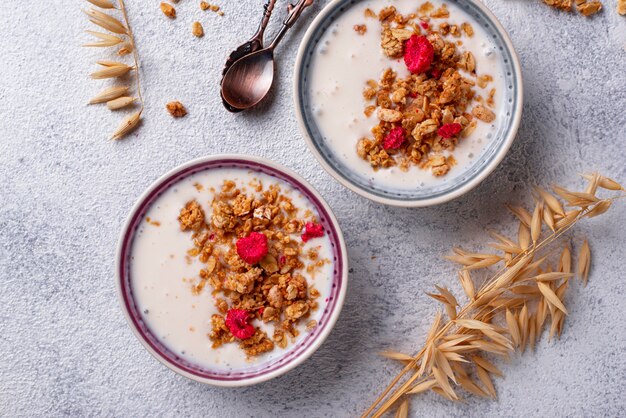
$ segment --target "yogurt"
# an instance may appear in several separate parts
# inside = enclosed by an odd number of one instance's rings
[[[343,12],[325,32],[317,46],[311,65],[309,91],[315,121],[326,144],[338,159],[367,182],[385,188],[412,190],[421,187],[452,182],[477,160],[506,119],[503,103],[503,96],[505,89],[504,69],[498,50],[484,29],[455,4],[446,4],[450,14],[450,18],[430,20],[433,25],[445,22],[458,25],[468,21],[472,26],[475,34],[470,38],[463,35],[460,50],[473,53],[476,63],[476,72],[480,75],[490,75],[493,79],[486,88],[475,87],[476,93],[486,98],[490,89],[496,88],[493,109],[497,118],[490,124],[478,121],[476,128],[468,137],[460,140],[452,154],[458,163],[445,176],[435,177],[430,172],[413,165],[406,172],[397,167],[375,170],[356,154],[356,147],[359,139],[372,136],[370,130],[378,123],[376,112],[367,118],[363,111],[366,104],[362,95],[367,80],[378,80],[384,69],[391,68],[401,77],[406,77],[409,73],[402,59],[393,60],[385,56],[380,46],[381,23],[376,18],[366,18],[364,13],[367,8],[377,11],[392,4],[403,15],[416,12],[422,1],[408,0],[367,0],[356,3]],[[353,26],[366,24],[367,31],[361,35],[356,32]],[[446,2],[430,1],[436,10]],[[458,39],[448,35],[445,39]]]
[[[277,346],[271,351],[250,360],[236,343],[225,344],[214,349],[208,335],[211,330],[210,317],[218,313],[210,285],[205,286],[199,294],[192,293],[192,287],[203,264],[196,258],[186,257],[188,249],[194,247],[189,233],[181,231],[178,216],[181,209],[190,199],[199,202],[208,218],[211,214],[212,190],[220,190],[224,180],[232,180],[247,193],[253,193],[252,187],[247,186],[254,180],[260,180],[265,188],[276,183],[299,210],[298,215],[302,217],[307,210],[318,216],[315,206],[303,195],[286,182],[261,173],[235,168],[221,168],[202,171],[189,176],[172,186],[157,198],[146,213],[134,238],[131,251],[131,285],[135,301],[143,319],[154,336],[171,351],[191,363],[210,370],[230,371],[244,368],[251,365],[274,360],[307,335],[304,324],[299,326],[300,335],[284,349]],[[304,269],[297,271],[320,292],[318,309],[311,312],[310,320],[319,320],[324,310],[324,302],[330,295],[334,268],[331,244],[327,235],[307,242],[303,248],[304,252],[318,247],[319,258],[331,260],[311,274]],[[273,325],[254,320],[253,325],[258,326],[270,336],[273,332]]]

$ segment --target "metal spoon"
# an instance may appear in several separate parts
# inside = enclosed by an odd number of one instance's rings
[[[261,101],[268,93],[273,82],[274,74],[274,58],[273,51],[288,30],[296,21],[304,9],[312,4],[314,0],[299,0],[296,5],[289,5],[289,14],[280,30],[270,45],[266,48],[254,52],[239,59],[228,69],[222,80],[221,93],[224,100],[232,107],[243,110],[253,107]]]
[[[265,29],[268,23],[273,9],[276,2],[276,0],[269,0],[264,6],[264,13],[256,33],[249,40],[232,51],[227,60],[222,74],[223,78],[234,62],[247,55],[263,48],[263,38]],[[234,113],[242,111],[244,109],[238,109],[228,104],[225,100],[221,92],[223,104],[227,110]]]

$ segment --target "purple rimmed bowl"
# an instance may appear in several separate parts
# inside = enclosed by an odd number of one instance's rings
[[[199,382],[219,386],[245,386],[262,382],[283,374],[300,364],[313,354],[329,335],[340,313],[346,293],[348,272],[347,253],[343,237],[337,221],[330,208],[316,190],[301,177],[289,169],[264,158],[240,155],[216,155],[193,160],[170,171],[153,183],[139,198],[133,207],[123,229],[117,246],[116,266],[118,297],[126,319],[133,332],[149,353],[170,369],[186,377]],[[221,168],[231,168],[244,169],[265,174],[287,183],[307,198],[316,209],[319,215],[319,221],[323,226],[332,246],[333,262],[333,275],[328,300],[319,303],[322,314],[315,329],[298,340],[286,351],[279,356],[268,361],[251,364],[236,370],[214,370],[195,364],[173,352],[153,334],[144,320],[133,296],[131,268],[130,270],[132,248],[135,234],[145,214],[161,194],[180,181],[191,175],[202,171]]]

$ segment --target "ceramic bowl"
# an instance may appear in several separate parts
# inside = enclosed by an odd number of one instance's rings
[[[309,82],[313,59],[317,45],[339,16],[359,3],[359,0],[333,0],[318,14],[306,33],[301,43],[296,61],[294,77],[294,95],[296,114],[303,134],[310,149],[324,169],[343,185],[355,192],[376,202],[395,206],[412,207],[428,206],[445,202],[460,196],[474,188],[490,174],[504,158],[514,139],[519,126],[522,110],[523,92],[522,75],[518,59],[507,33],[495,17],[479,0],[448,0],[446,3],[455,5],[473,17],[476,23],[481,25],[492,39],[499,52],[498,56],[504,69],[505,89],[502,102],[505,107],[503,114],[505,119],[483,152],[461,174],[455,174],[455,178],[448,182],[408,190],[399,188],[383,187],[374,183],[366,177],[357,173],[332,151],[316,124],[311,104]],[[381,7],[388,3],[381,1]]]
[[[348,272],[347,254],[343,237],[336,219],[328,205],[314,188],[301,177],[289,169],[263,158],[238,155],[217,155],[194,160],[180,166],[165,174],[151,185],[140,197],[134,206],[123,228],[118,245],[116,265],[118,294],[121,307],[131,329],[149,353],[170,369],[184,376],[199,382],[220,386],[245,386],[265,381],[285,373],[300,364],[313,354],[329,335],[341,311],[346,291]],[[131,268],[131,252],[135,235],[141,221],[153,202],[165,191],[186,177],[201,171],[219,168],[241,168],[262,173],[286,182],[309,199],[319,214],[319,221],[323,226],[331,242],[334,268],[329,297],[326,301],[320,301],[321,317],[316,328],[301,338],[280,356],[269,361],[247,365],[243,368],[229,371],[208,369],[180,357],[166,346],[153,334],[144,321],[141,313],[135,302],[133,294]]]

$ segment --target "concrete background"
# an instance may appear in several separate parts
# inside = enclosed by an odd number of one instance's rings
[[[122,117],[85,102],[106,84],[87,78],[105,52],[80,48],[89,25],[74,1],[8,0],[0,13],[0,50],[2,54],[0,84],[0,296],[0,416],[312,416],[352,416],[362,412],[400,368],[375,353],[390,346],[410,352],[419,347],[438,306],[423,293],[439,282],[460,293],[453,267],[439,257],[454,245],[480,249],[488,242],[484,229],[507,229],[513,224],[502,203],[528,201],[531,185],[554,182],[581,188],[577,173],[595,169],[626,182],[626,79],[624,75],[626,19],[615,14],[615,0],[604,0],[605,10],[593,19],[554,11],[537,1],[493,0],[485,1],[508,30],[521,58],[526,89],[523,121],[515,143],[501,166],[473,192],[449,204],[421,210],[395,209],[374,204],[346,190],[321,169],[307,149],[294,119],[291,88],[293,60],[305,27],[324,2],[318,1],[282,44],[278,53],[278,79],[271,98],[252,113],[233,115],[223,109],[217,95],[219,76],[227,52],[254,31],[262,2],[221,2],[226,17],[200,11],[196,0],[181,0],[175,22],[163,18],[156,2],[127,1],[141,56],[146,105],[144,125],[125,141],[117,143],[106,140]],[[121,226],[136,197],[160,174],[194,157],[226,152],[243,152],[268,157],[298,171],[316,187],[334,209],[346,237],[352,267],[347,299],[340,320],[328,340],[309,361],[281,378],[251,388],[225,389],[203,386],[176,375],[154,360],[133,336],[118,307],[114,283],[114,251]],[[500,364],[507,377],[496,380],[499,401],[468,398],[466,403],[450,404],[432,394],[416,397],[410,405],[413,416],[625,416],[626,340],[624,257],[626,205],[621,201],[604,216],[583,223],[570,237],[589,237],[594,257],[589,287],[573,286],[566,300],[571,311],[560,342],[541,341],[536,351]],[[189,109],[188,117],[175,121],[164,110],[165,102],[179,98]],[[203,21],[206,37],[196,40],[189,31],[192,20]],[[277,6],[274,29],[285,8]]]

